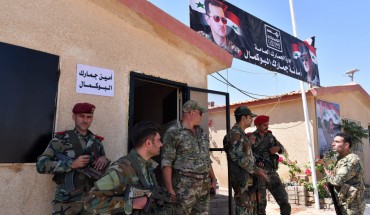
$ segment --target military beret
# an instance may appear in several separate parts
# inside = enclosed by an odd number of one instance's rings
[[[75,114],[86,113],[88,113],[93,114],[95,109],[95,106],[93,104],[85,103],[77,103],[73,108],[72,112]]]
[[[246,106],[241,106],[237,108],[236,108],[234,112],[235,117],[236,116],[240,116],[249,115],[253,117],[256,117],[257,115],[251,112],[251,110]]]
[[[208,110],[207,109],[202,107],[198,104],[199,103],[193,100],[190,100],[185,103],[184,103],[182,108],[183,110],[183,112],[189,112],[193,110],[198,110],[203,113],[204,113]]]
[[[254,121],[254,124],[263,124],[269,122],[269,116],[264,115],[260,115],[256,117]]]

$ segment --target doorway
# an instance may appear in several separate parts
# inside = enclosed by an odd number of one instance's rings
[[[180,119],[181,115],[180,108],[184,99],[184,91],[186,87],[186,84],[171,81],[163,79],[134,72],[130,72],[130,87],[129,110],[129,138],[130,136],[130,132],[133,125],[140,121],[152,121],[162,126],[162,130],[170,124]],[[159,186],[163,186],[161,168],[156,168],[155,172]],[[154,156],[153,160],[160,164],[160,156]],[[128,141],[128,153],[132,148],[130,141]]]
[[[230,116],[229,97],[228,93],[208,90],[204,89],[191,87],[186,84],[167,80],[135,72],[130,72],[129,114],[128,135],[130,139],[131,128],[134,124],[140,121],[153,121],[162,126],[162,133],[174,122],[181,120],[182,112],[182,104],[186,101],[191,99],[197,101],[203,106],[208,107],[208,112],[203,114],[202,119],[201,126],[208,135],[210,140],[210,156],[213,161],[212,165],[219,180],[225,189],[222,195],[222,201],[226,203],[225,214],[231,214],[232,196],[229,182],[228,165],[222,142],[222,138],[230,128]],[[156,168],[155,173],[159,185],[163,187],[162,173],[160,168]],[[220,106],[213,106],[211,101],[219,101]],[[160,156],[152,157],[156,162],[160,163]],[[128,153],[132,148],[130,141],[128,141]],[[219,204],[219,201],[211,201],[211,204]]]

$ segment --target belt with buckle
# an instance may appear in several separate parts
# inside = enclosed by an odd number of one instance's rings
[[[178,171],[178,174],[184,176],[193,178],[198,179],[204,179],[208,178],[208,175],[210,174],[206,173],[198,173],[188,172]]]

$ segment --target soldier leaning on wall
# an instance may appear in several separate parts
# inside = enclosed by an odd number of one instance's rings
[[[102,142],[104,138],[94,134],[89,130],[93,117],[95,106],[88,103],[77,103],[72,110],[72,118],[76,124],[74,129],[61,132],[57,132],[43,153],[37,159],[36,167],[38,172],[44,174],[54,174],[53,180],[57,185],[54,198],[52,202],[53,206],[53,214],[90,214],[84,208],[84,197],[91,188],[93,184],[109,164],[109,160],[106,158],[104,148]]]

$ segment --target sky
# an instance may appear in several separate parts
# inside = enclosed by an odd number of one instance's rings
[[[370,94],[370,30],[369,26],[370,14],[368,10],[370,6],[370,1],[320,0],[305,1],[299,0],[294,3],[297,38],[303,40],[315,36],[315,44],[320,77],[320,83],[322,87],[350,84],[352,79],[344,73],[355,68],[361,70],[354,74],[354,82],[361,85]],[[263,98],[267,96],[273,96],[290,92],[300,90],[300,81],[279,73],[272,72],[254,65],[237,59],[233,59],[232,67],[218,72],[231,83],[238,88],[250,93],[254,98]],[[290,11],[289,0],[228,0],[227,2],[288,33],[293,35],[293,30]],[[148,0],[153,4],[189,27],[189,0]],[[216,73],[208,76],[208,89],[230,93],[230,103],[242,102],[253,99],[217,80],[213,77],[222,78]],[[215,101],[217,105],[221,105],[222,101]],[[308,89],[308,84],[304,83],[305,89]]]

